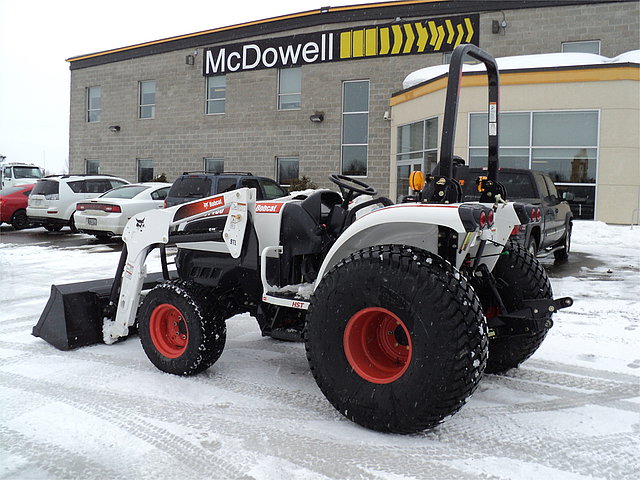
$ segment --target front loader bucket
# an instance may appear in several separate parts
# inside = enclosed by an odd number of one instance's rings
[[[111,290],[114,280],[110,279],[99,280],[60,285],[52,285],[50,297],[38,322],[33,328],[32,334],[43,339],[60,350],[69,350],[103,342],[103,308],[108,304]],[[148,290],[164,280],[162,273],[153,273],[147,275],[143,284],[143,289]]]
[[[113,279],[106,279],[61,285],[52,285],[49,300],[38,322],[33,328],[32,334],[43,339],[60,350],[68,350],[102,342],[102,308],[108,301]]]

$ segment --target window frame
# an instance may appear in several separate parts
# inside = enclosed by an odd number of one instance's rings
[[[154,163],[153,158],[146,157],[146,158],[136,158],[137,173],[136,177],[137,179],[137,183],[141,183],[146,182],[153,181],[154,176],[155,172],[155,167]],[[141,174],[143,168],[147,169],[150,167],[143,167],[141,162],[151,162],[151,178],[148,180],[143,180]]]
[[[370,137],[369,126],[371,102],[371,83],[370,79],[358,79],[354,80],[343,80],[342,83],[341,130],[341,151],[340,170],[341,174],[350,176],[356,178],[367,178],[369,170],[368,166],[369,142]],[[346,85],[350,83],[361,83],[366,81],[367,87],[367,111],[345,111],[345,101]],[[367,142],[358,144],[352,143],[345,143],[345,116],[352,115],[362,115],[366,113],[366,132]],[[365,146],[365,171],[364,175],[357,175],[345,173],[344,164],[344,148],[353,146]]]
[[[101,120],[102,90],[101,86],[90,86],[86,88],[86,123],[99,123]],[[91,91],[95,89],[99,89],[100,107],[98,108],[92,108],[91,98],[92,100]],[[92,121],[91,117],[92,113],[94,113],[97,112],[97,119]]]
[[[100,164],[99,159],[92,159],[86,158],[85,161],[85,174],[89,174],[93,175],[100,174]],[[95,163],[96,165],[96,170],[94,171],[90,171],[89,166],[90,163]]]
[[[593,219],[597,218],[598,183],[600,162],[601,126],[602,110],[597,108],[590,109],[535,110],[521,111],[509,111],[499,112],[502,114],[529,114],[529,145],[503,147],[499,148],[528,149],[528,169],[536,170],[533,163],[535,150],[558,150],[574,148],[578,149],[583,148],[590,149],[595,151],[595,169],[593,182],[575,182],[569,181],[565,182],[559,181],[554,183],[559,191],[564,190],[564,187],[588,187],[593,188],[594,192],[593,202]],[[557,146],[533,145],[534,119],[535,114],[550,114],[560,113],[595,113],[597,117],[596,122],[596,132],[595,145],[565,145]],[[470,163],[472,149],[487,149],[487,146],[470,146],[469,141],[471,137],[471,116],[475,114],[482,114],[486,115],[486,112],[469,112],[467,120],[467,164]],[[581,203],[578,208],[582,208]]]
[[[440,119],[438,114],[415,121],[396,126],[396,148],[395,157],[396,179],[396,196],[399,198],[409,193],[403,193],[399,191],[399,184],[398,171],[399,167],[410,167],[409,171],[413,171],[413,166],[420,163],[420,170],[428,174],[432,171],[426,172],[425,163],[428,154],[434,156],[434,161],[433,168],[437,164],[439,151],[439,127]],[[400,151],[402,145],[400,138],[402,128],[413,125],[418,123],[422,124],[422,148],[418,150]],[[427,122],[435,121],[435,146],[428,146],[427,138]],[[406,156],[411,157],[404,159],[399,158]]]
[[[209,173],[216,174],[224,173],[224,158],[222,157],[203,157],[203,170],[205,173]],[[208,161],[221,162],[222,166],[222,168],[220,171],[216,170],[211,170],[207,168]]]
[[[277,90],[276,107],[278,111],[285,111],[300,110],[302,102],[302,67],[298,66],[293,66],[291,67],[279,68],[277,78]],[[299,79],[300,81],[298,87],[299,87],[297,92],[291,92],[283,93],[281,92],[282,78],[281,76],[283,72],[288,71],[295,71],[293,70],[299,71]],[[293,95],[298,95],[298,106],[290,108],[283,108],[282,106],[281,99],[284,97],[295,96]]]
[[[218,115],[224,115],[226,112],[226,101],[227,79],[227,75],[216,75],[206,77],[205,84],[205,115],[213,116]],[[213,79],[219,79],[222,78],[224,82],[224,96],[221,98],[209,98],[210,89],[209,84]],[[209,112],[209,106],[214,104],[214,102],[222,103],[222,112]]]
[[[300,157],[295,155],[290,155],[286,156],[275,156],[276,163],[275,168],[275,179],[277,184],[283,186],[289,187],[292,183],[285,183],[282,181],[280,167],[280,163],[282,160],[287,161],[295,161],[297,164],[297,175],[296,180],[299,180],[300,176]]]
[[[138,82],[138,119],[147,120],[154,119],[155,117],[157,101],[156,97],[157,93],[157,80],[143,80]],[[154,87],[153,94],[153,103],[147,104],[143,103],[143,84],[151,84],[152,82]],[[151,107],[151,116],[142,116],[143,108],[148,108]]]
[[[577,41],[569,41],[561,42],[561,53],[588,53],[593,54],[593,52],[575,51],[576,50],[565,51],[565,45],[578,45],[597,44],[597,55],[601,55],[601,40],[581,40]]]

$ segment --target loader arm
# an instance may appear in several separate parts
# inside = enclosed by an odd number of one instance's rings
[[[126,226],[122,236],[125,247],[122,254],[127,260],[121,260],[113,285],[120,283],[119,288],[117,303],[111,302],[111,310],[115,309],[115,316],[106,315],[103,319],[103,339],[105,343],[110,344],[127,335],[129,327],[134,326],[140,295],[147,272],[145,261],[152,249],[162,245],[208,240],[220,241],[225,243],[230,255],[234,258],[240,257],[245,231],[249,216],[255,214],[256,189],[242,188],[233,191],[160,210],[151,210],[131,218]],[[223,232],[183,232],[179,230],[180,225],[220,211],[229,208]]]

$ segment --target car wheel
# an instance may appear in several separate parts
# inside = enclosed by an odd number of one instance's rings
[[[320,389],[331,404],[344,416],[364,427],[380,431],[400,433],[414,433],[433,427],[460,409],[479,384],[487,358],[487,329],[478,298],[464,277],[438,256],[418,249],[397,245],[383,245],[360,250],[341,262],[325,275],[314,294],[306,317],[305,344],[310,368]]]
[[[75,225],[75,217],[74,219],[75,214],[75,213],[71,215],[69,222],[69,227],[72,233],[77,233],[79,232]]]
[[[562,248],[554,252],[554,256],[556,263],[560,263],[565,262],[568,260],[570,249],[571,243],[572,225],[570,222],[566,228],[566,232],[563,240],[563,244]]]
[[[534,236],[532,234],[529,239],[526,246],[527,251],[534,257],[536,256],[538,249],[538,244]]]
[[[28,218],[25,210],[17,210],[13,215],[11,219],[11,223],[15,230],[19,230],[27,227],[29,224]]]

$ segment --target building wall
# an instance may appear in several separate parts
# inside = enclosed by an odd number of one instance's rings
[[[509,81],[507,75],[503,75],[503,84],[500,91],[500,111],[548,111],[571,110],[600,110],[599,152],[596,192],[596,219],[610,223],[629,224],[634,210],[640,206],[640,80],[621,80],[580,82],[580,70],[575,73],[576,81],[564,83],[505,85]],[[391,171],[395,172],[395,154],[397,147],[395,131],[398,126],[438,115],[440,129],[444,110],[444,88],[399,104],[392,108],[392,140]],[[486,86],[463,87],[468,82],[465,77],[461,93],[454,153],[466,159],[468,155],[468,119],[470,113],[486,111]],[[392,178],[390,189],[393,199],[396,179]]]
[[[370,79],[368,182],[383,194],[388,194],[389,176],[389,153],[392,149],[390,122],[383,119],[391,94],[401,89],[402,81],[407,74],[420,68],[442,63],[442,54],[414,55],[308,65],[302,66],[302,105],[299,111],[276,111],[277,69],[227,74],[226,111],[225,115],[205,115],[205,82],[201,66],[203,49],[199,48],[194,66],[185,65],[185,56],[194,53],[194,49],[185,49],[71,71],[70,144],[70,172],[83,172],[85,159],[99,159],[102,173],[118,174],[130,180],[136,180],[136,158],[153,158],[156,174],[165,173],[170,181],[183,171],[203,170],[203,157],[224,157],[226,171],[250,171],[258,175],[275,176],[275,156],[300,156],[300,175],[305,174],[321,186],[328,186],[327,175],[340,170],[341,128],[341,89],[343,80]],[[613,56],[640,46],[637,38],[639,11],[637,1],[578,6],[504,11],[507,27],[502,34],[491,34],[491,20],[502,19],[502,12],[481,13],[480,46],[497,56],[560,51],[562,41],[601,39],[602,54]],[[156,112],[154,120],[137,119],[138,84],[142,80],[156,80]],[[100,123],[86,123],[86,87],[102,86],[102,110]],[[292,30],[271,36],[281,36],[364,25],[375,25],[375,21]],[[319,124],[310,122],[309,117],[315,110],[324,111],[325,121]],[[119,125],[122,129],[116,133],[108,131],[109,125]],[[394,19],[390,18],[377,23],[386,23]]]

